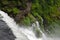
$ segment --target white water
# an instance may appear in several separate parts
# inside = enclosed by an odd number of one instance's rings
[[[13,18],[12,20],[12,18],[8,16],[8,14],[0,10],[1,17],[2,16],[3,16],[2,20],[6,22],[9,27],[10,27],[13,32],[13,33],[16,37],[16,39],[14,40],[43,40],[40,38],[38,39],[38,37],[37,39],[33,31],[26,28],[22,28],[18,26],[14,20]]]
[[[30,29],[21,27],[18,25],[16,23],[13,18],[9,17],[8,14],[0,10],[1,17],[2,16],[3,16],[2,20],[6,22],[9,27],[10,27],[13,32],[13,33],[16,37],[16,39],[14,40],[54,40],[50,38],[48,39],[46,36],[41,30],[39,26],[39,22],[37,20],[35,24],[34,22],[32,25],[33,28],[33,26],[37,28],[39,31],[40,29],[41,34],[42,32],[42,37],[41,38],[37,38],[35,35],[35,34],[31,28]]]

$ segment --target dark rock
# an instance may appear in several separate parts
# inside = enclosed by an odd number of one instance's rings
[[[4,21],[0,20],[0,40],[15,40],[15,38],[16,38],[12,32],[12,31]]]

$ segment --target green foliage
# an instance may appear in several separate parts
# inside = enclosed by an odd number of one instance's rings
[[[24,25],[30,25],[30,18],[29,17],[25,17],[23,21],[24,23]]]
[[[39,22],[40,22],[40,25],[42,20],[41,19],[43,19],[44,20],[43,23],[45,23],[45,25],[47,25],[47,26],[45,26],[44,28],[46,27],[47,28],[48,26],[49,31],[54,29],[52,29],[54,26],[53,27],[50,27],[49,25],[51,25],[53,22],[56,22],[57,20],[60,20],[60,18],[59,18],[60,16],[59,15],[60,15],[59,9],[60,10],[60,0],[32,0],[32,8],[31,8],[31,13],[35,18],[38,19]],[[45,23],[45,21],[47,22]],[[40,20],[39,20],[40,19]],[[59,24],[59,23],[58,24]],[[44,24],[43,25],[44,25]]]
[[[26,6],[26,1],[18,0],[10,0],[12,1],[8,0],[0,0],[0,9],[8,13],[9,14],[13,15],[14,14],[15,15],[19,13],[20,11],[20,9],[24,9],[28,6]]]
[[[5,9],[9,12],[11,12],[13,10],[9,8]]]
[[[34,16],[33,15],[29,13],[28,16],[30,19],[31,23],[34,23],[36,20]]]
[[[16,14],[20,12],[21,11],[17,8],[13,8],[12,10],[14,14]]]
[[[10,15],[11,14],[11,15],[17,15],[17,14],[21,14],[24,15],[24,19],[23,19],[23,22],[25,25],[30,25],[30,23],[32,23],[35,22],[36,20],[38,20],[40,24],[39,24],[44,26],[46,25],[48,26],[53,23],[52,22],[57,22],[57,20],[60,20],[60,0],[31,0],[31,2],[29,2],[30,3],[32,2],[32,5],[31,5],[31,10],[27,13],[29,15],[25,16],[25,13],[23,14],[23,13],[20,13],[21,11],[24,11],[27,8],[27,3],[29,0],[12,0],[10,1],[10,0],[0,0],[0,9],[6,12]],[[49,27],[49,30],[53,28]],[[15,18],[16,16],[14,16]],[[44,23],[46,21],[46,23]],[[43,21],[42,21],[43,18]],[[44,25],[44,24],[46,24]],[[60,22],[60,21],[59,22]],[[44,24],[43,24],[44,23]],[[59,23],[58,23],[59,24]]]

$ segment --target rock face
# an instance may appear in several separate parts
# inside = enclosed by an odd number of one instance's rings
[[[16,37],[14,36],[11,30],[8,26],[4,21],[0,20],[0,40],[15,40]]]

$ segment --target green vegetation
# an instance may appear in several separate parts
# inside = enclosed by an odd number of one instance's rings
[[[59,6],[60,8],[60,1],[58,0],[33,0],[32,3],[31,13],[36,19],[41,22],[41,18],[43,19],[44,30],[45,28],[46,32],[48,30],[49,31],[53,30],[54,26],[52,26],[54,25],[50,26],[52,23],[57,21],[60,20],[60,11],[59,13],[60,9]],[[60,24],[60,23],[59,22],[59,24]],[[40,20],[39,20],[39,19],[40,19]]]
[[[0,0],[0,9],[8,13],[9,16],[13,15],[12,16],[15,20],[16,18],[20,20],[19,21],[20,24],[22,21],[22,24],[27,25],[29,25],[37,20],[38,20],[42,28],[43,26],[46,31],[48,29],[50,32],[50,29],[53,30],[52,28],[54,27],[50,26],[52,27],[48,26],[54,23],[52,22],[54,22],[60,24],[60,23],[59,23],[60,21],[58,20],[60,20],[60,0]],[[26,4],[29,4],[30,2],[31,6],[30,8],[29,5]],[[30,10],[28,8],[29,6]],[[42,20],[43,18],[43,22]],[[58,21],[59,21],[59,22],[56,22]],[[26,11],[26,9],[27,9],[27,10]],[[27,11],[28,10],[30,11]],[[18,15],[20,16],[17,16]],[[19,17],[20,17],[21,18],[19,18]],[[47,28],[47,29],[46,30],[46,28]]]

